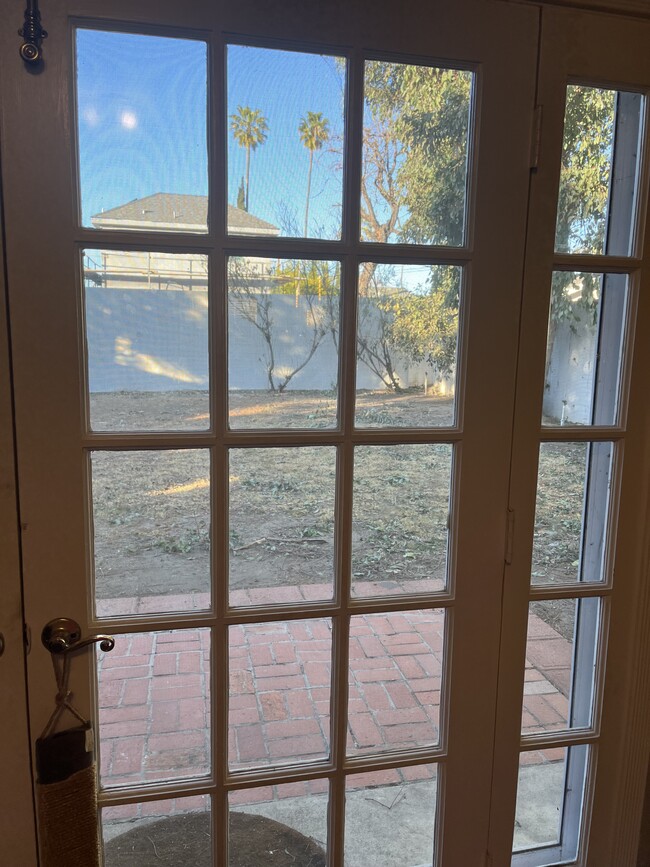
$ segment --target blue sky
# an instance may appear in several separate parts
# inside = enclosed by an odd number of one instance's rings
[[[198,41],[83,29],[77,32],[77,81],[82,220],[88,226],[92,215],[157,191],[204,195],[208,194],[206,125],[207,87],[207,46]],[[228,47],[227,113],[232,114],[239,104],[261,110],[269,125],[268,140],[251,155],[249,212],[280,226],[288,213],[301,228],[304,217],[309,152],[299,140],[298,125],[307,111],[322,112],[329,121],[331,140],[315,157],[310,205],[310,233],[339,237],[342,172],[339,152],[343,128],[344,69],[333,57],[232,45]],[[245,168],[245,150],[236,144],[228,128],[228,201],[234,205]]]

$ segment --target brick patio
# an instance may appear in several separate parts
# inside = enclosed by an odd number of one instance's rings
[[[101,771],[103,785],[112,786],[206,774],[209,767],[209,629],[190,629],[171,632],[120,636],[113,652],[99,655]],[[329,716],[332,634],[327,618],[233,626],[230,630],[229,762],[232,768],[256,768],[284,762],[325,758],[329,748]],[[443,651],[444,614],[437,610],[354,616],[351,623],[348,752],[353,755],[437,743]],[[534,614],[530,616],[523,720],[523,732],[560,729],[566,726],[572,645]],[[277,798],[276,786],[238,792],[232,803],[253,803]],[[426,767],[384,772],[374,785],[388,784],[421,777]],[[326,791],[326,780],[281,787],[282,797]],[[143,816],[137,804],[110,810],[113,819]],[[563,758],[563,749],[555,756],[530,751],[522,757],[527,764]],[[150,597],[146,607],[156,606]]]

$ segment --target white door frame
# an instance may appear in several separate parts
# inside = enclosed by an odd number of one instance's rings
[[[83,487],[83,467],[77,444],[84,440],[76,295],[69,290],[77,276],[67,233],[42,212],[42,203],[61,202],[64,217],[72,221],[72,166],[69,147],[53,132],[72,123],[65,63],[56,53],[68,44],[68,24],[60,10],[52,7],[44,15],[51,39],[45,45],[48,61],[45,73],[58,88],[61,99],[53,104],[37,75],[26,81],[20,98],[8,100],[4,121],[7,141],[4,154],[12,217],[22,194],[25,212],[34,214],[33,223],[11,221],[7,228],[15,321],[20,362],[16,378],[19,445],[25,452],[19,475],[30,506],[25,532],[25,575],[42,577],[38,589],[27,587],[28,604],[40,619],[31,624],[35,632],[34,651],[28,661],[34,693],[52,694],[51,672],[39,639],[42,612],[76,617],[86,630],[97,627],[77,593],[67,591],[63,582],[68,575],[85,581],[87,559],[77,542],[85,533],[83,509],[73,506],[62,519],[48,520],[60,507],[59,493],[51,486],[51,456],[41,448],[56,418],[56,441],[74,444],[60,453],[71,497]],[[637,481],[647,475],[649,456],[644,441],[647,408],[645,370],[650,369],[648,347],[636,345],[636,375],[631,385],[626,452],[640,469],[626,475],[626,510],[619,535],[626,541],[626,559],[619,565],[632,576],[618,591],[609,648],[610,668],[626,674],[621,682],[608,681],[601,741],[611,749],[609,765],[602,763],[594,807],[590,867],[633,865],[648,754],[648,680],[650,640],[642,626],[650,608],[650,592],[642,580],[647,572],[648,530],[648,486]],[[530,453],[518,469],[516,450],[512,503],[524,517],[515,534],[512,565],[506,570],[504,618],[513,627],[503,632],[497,730],[494,783],[498,791],[508,796],[493,799],[492,829],[496,864],[507,863],[504,844],[512,833],[517,749],[521,702],[520,663],[524,653],[528,588],[521,581],[528,567],[530,541],[523,526],[531,523]],[[0,608],[7,646],[0,668],[9,670],[13,695],[24,696],[22,620],[13,461],[0,465],[3,484],[0,508],[10,530],[0,556],[8,558],[6,574],[16,577],[6,598],[12,623],[4,628],[5,610]],[[546,303],[529,295],[523,311],[523,332],[537,335],[520,362],[521,429],[514,430],[526,449],[539,433],[538,395],[526,396],[526,384],[539,378],[539,345],[543,338],[539,315]],[[134,12],[131,2],[114,0],[111,19],[179,23],[175,2],[142,2]],[[30,786],[22,785],[20,804],[12,797],[23,818],[11,826],[18,839],[21,864],[35,864]],[[609,18],[551,11],[543,14],[560,46],[569,15],[576,40],[585,20],[594,21],[594,32],[612,31]],[[27,720],[21,706],[13,716],[9,737],[17,740],[16,778],[25,781]],[[46,330],[50,322],[62,323],[57,333],[60,353],[54,358],[45,347],[29,342],[31,316]],[[545,193],[531,212],[531,235],[538,219],[542,238],[555,219]],[[557,117],[543,127],[542,154],[556,154],[562,131]],[[5,69],[19,63],[13,27],[1,34]],[[528,267],[538,286],[544,286],[550,263],[532,252]],[[91,706],[91,676],[76,675],[75,690],[80,706]],[[39,139],[51,147],[52,164],[65,170],[44,177],[37,158],[42,152]],[[80,15],[109,17],[99,0],[80,0],[74,10]],[[437,24],[454,45],[454,14],[440,8]],[[200,11],[191,5],[182,10],[184,27],[203,26]],[[339,45],[333,20],[319,17],[322,38]],[[483,856],[483,851],[469,840],[457,844],[459,858]],[[47,270],[34,254],[33,238],[47,239]],[[38,307],[20,298],[20,288],[39,284]],[[8,378],[0,380],[0,411],[11,410]],[[13,455],[12,428],[1,427],[2,454]],[[458,784],[447,804],[461,806],[468,798],[467,786]],[[234,28],[244,34],[249,28],[243,9],[232,14]],[[291,22],[270,23],[269,31],[290,37]],[[532,184],[551,188],[544,161]],[[514,13],[522,24],[536,18],[535,10],[522,7]],[[522,56],[535,49],[531,41],[511,47]],[[34,729],[42,727],[45,711],[43,704],[34,715]],[[63,380],[70,384],[62,404],[55,386]],[[505,511],[494,522],[503,539],[506,531]],[[640,315],[648,322],[649,293],[640,303]],[[472,654],[460,655],[455,664],[470,666]],[[621,703],[630,710],[626,718],[613,709]],[[637,623],[629,630],[627,616],[637,611]],[[615,791],[618,813],[611,815],[611,794]],[[645,263],[642,282],[650,286],[650,274]],[[488,663],[485,670],[491,681],[497,674]],[[6,356],[3,332],[0,327],[0,351]],[[646,242],[644,262],[650,261],[650,243]],[[16,4],[4,3],[9,18]],[[634,80],[634,62],[630,56],[630,81]],[[30,530],[39,542],[30,546]],[[147,245],[145,236],[138,236],[138,244]],[[471,622],[462,627],[471,635]]]

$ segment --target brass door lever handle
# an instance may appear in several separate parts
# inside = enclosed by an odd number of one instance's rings
[[[41,637],[43,645],[50,653],[58,655],[81,649],[95,643],[100,643],[100,649],[106,652],[113,650],[116,641],[111,635],[99,634],[82,639],[80,625],[71,618],[57,618],[47,623],[42,632]]]

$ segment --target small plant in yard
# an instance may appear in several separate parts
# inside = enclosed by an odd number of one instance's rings
[[[187,554],[195,550],[205,549],[209,547],[210,539],[210,532],[205,528],[194,528],[178,535],[170,535],[158,540],[157,545],[161,550],[168,554]]]
[[[264,344],[264,354],[259,360],[264,366],[269,392],[283,394],[293,379],[308,365],[325,338],[338,329],[338,303],[340,276],[340,265],[331,263],[299,260],[283,260],[282,264],[262,274],[254,260],[232,257],[228,264],[228,287],[229,303],[238,314],[256,329]],[[302,327],[306,336],[304,350],[289,363],[279,364],[278,358],[285,336],[281,331],[276,320],[278,299],[291,294],[303,308]]]

